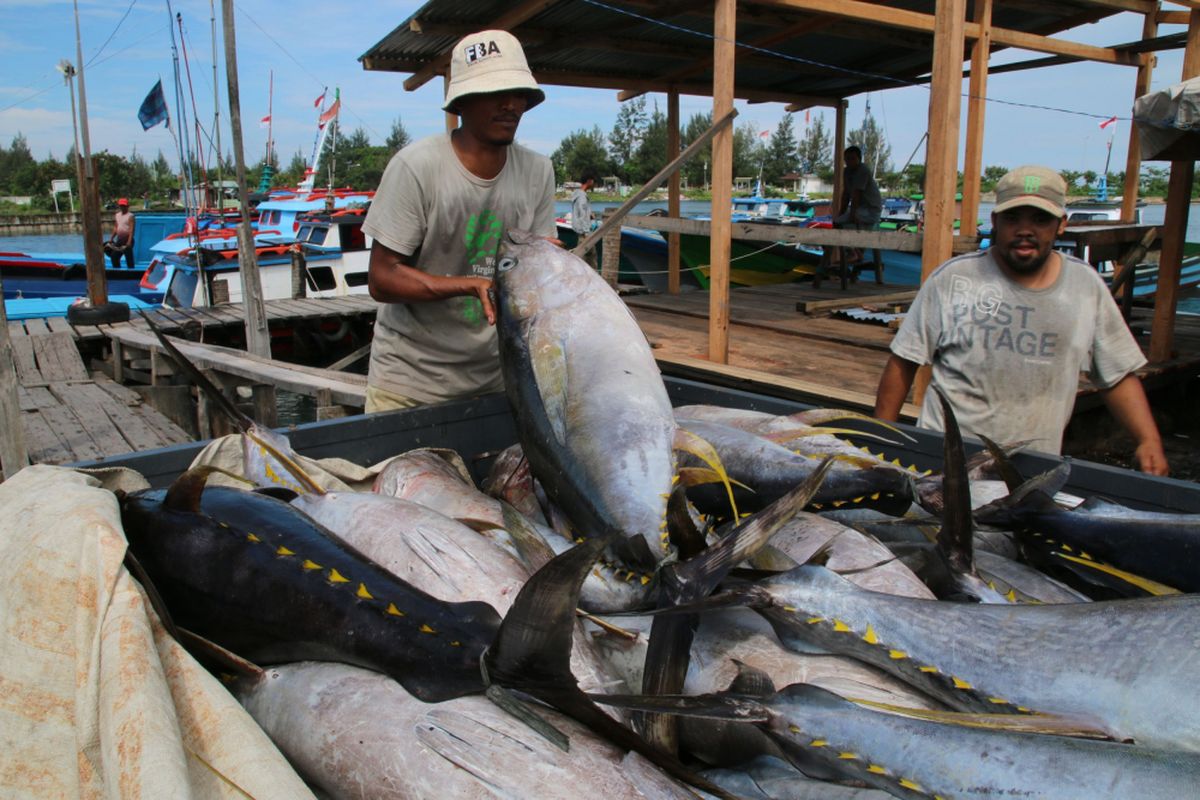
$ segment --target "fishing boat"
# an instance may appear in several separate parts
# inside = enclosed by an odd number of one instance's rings
[[[294,235],[276,241],[256,240],[255,252],[264,300],[293,297],[294,254],[303,255],[304,295],[308,297],[332,297],[366,293],[371,240],[362,230],[367,207],[341,208],[332,212],[307,212],[298,216]],[[212,305],[221,302],[241,302],[244,297],[237,244],[218,246],[215,241],[195,251],[167,255],[157,260],[141,279],[143,288],[163,294],[163,305],[179,308]]]
[[[620,253],[618,276],[618,283],[644,286],[651,292],[663,293],[668,291],[668,243],[657,231],[623,226],[621,230]],[[578,244],[578,236],[572,228],[569,215],[556,220],[557,236],[567,249],[572,249]],[[689,270],[681,269],[681,291],[694,290],[702,286]],[[597,264],[602,264],[603,252],[602,241],[596,243]]]
[[[74,298],[87,294],[86,255],[82,252],[0,251],[0,276],[3,280],[5,299],[28,298]],[[107,255],[102,256],[109,293],[136,296],[148,301],[156,299],[144,296],[140,281],[142,274],[154,257],[153,247],[161,239],[182,234],[187,216],[181,212],[142,212],[135,213],[134,267],[113,267]]]

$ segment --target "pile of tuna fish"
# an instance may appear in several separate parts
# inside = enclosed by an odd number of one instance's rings
[[[245,706],[313,787],[334,798],[631,797],[1171,798],[1192,796],[1200,782],[1200,617],[1197,519],[1141,512],[1061,494],[1066,471],[1020,477],[999,446],[967,463],[954,425],[949,426],[943,472],[923,476],[847,443],[846,412],[816,411],[785,417],[714,407],[672,408],[649,348],[625,307],[585,263],[539,239],[512,234],[497,274],[501,358],[521,442],[498,456],[480,490],[456,453],[425,449],[396,456],[379,474],[372,492],[327,492],[302,471],[284,439],[241,416],[245,478],[260,490],[205,486],[210,468],[193,468],[168,488],[123,496],[122,517],[136,569],[160,596],[160,611],[212,669],[238,676],[231,684]],[[855,442],[903,435],[883,425],[865,435],[859,418]]]

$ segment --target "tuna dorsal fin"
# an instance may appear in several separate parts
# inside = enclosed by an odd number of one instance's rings
[[[201,497],[209,476],[215,472],[220,472],[228,474],[225,470],[209,465],[204,465],[188,469],[173,481],[166,494],[163,501],[163,507],[172,511],[199,513]]]
[[[1010,492],[1014,492],[1024,483],[1024,479],[1020,472],[1013,463],[1008,454],[1000,445],[983,435],[979,435],[980,440],[984,443],[996,466],[997,471]]]
[[[755,697],[766,697],[775,693],[776,688],[768,673],[735,659],[733,661],[737,668],[737,674],[727,689],[725,693]]]
[[[936,387],[932,387],[939,399],[944,417],[944,459],[943,492],[944,501],[942,526],[937,538],[938,549],[952,572],[960,574],[974,574],[973,535],[970,490],[966,467],[966,458],[961,433],[951,405],[942,392]]]

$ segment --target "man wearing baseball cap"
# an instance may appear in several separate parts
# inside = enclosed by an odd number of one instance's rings
[[[366,404],[367,412],[408,407],[502,390],[494,309],[489,295],[502,233],[507,229],[529,230],[548,237],[555,236],[554,173],[550,160],[513,142],[523,114],[544,100],[517,39],[505,31],[494,30],[468,35],[453,48],[443,110],[459,115],[461,124],[454,131],[425,138],[399,151],[389,162],[364,223],[364,230],[374,238],[369,267],[370,296],[383,303],[378,314],[371,353]]]
[[[875,414],[882,419],[896,420],[919,366],[932,365],[931,385],[946,395],[963,430],[1002,443],[1028,442],[1032,450],[1059,454],[1063,433],[1072,413],[1082,371],[1100,390],[1111,412],[1135,439],[1137,465],[1147,473],[1166,475],[1167,463],[1160,437],[1136,370],[1147,362],[1101,278],[1090,264],[1052,249],[1055,239],[1066,229],[1066,183],[1058,173],[1041,166],[1022,166],[1007,173],[997,184],[991,247],[987,250],[956,257],[939,266],[922,286],[891,345],[891,354],[879,383]],[[942,431],[945,423],[935,391],[926,392],[917,425]]]
[[[134,242],[135,218],[129,209],[129,202],[127,198],[121,198],[117,201],[118,209],[114,216],[114,228],[109,238],[104,245],[104,250],[108,254],[114,270],[119,270],[123,256],[129,270],[135,269],[133,250]]]

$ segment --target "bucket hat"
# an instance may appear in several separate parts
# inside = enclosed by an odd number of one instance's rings
[[[1066,183],[1059,173],[1046,167],[1036,166],[1022,166],[1013,169],[1004,175],[996,185],[996,202],[994,212],[999,213],[1009,209],[1024,206],[1032,206],[1060,218],[1065,216]]]
[[[452,52],[450,66],[450,79],[446,92],[443,110],[454,113],[456,102],[464,96],[515,90],[525,90],[529,97],[527,111],[542,102],[546,97],[532,75],[520,43],[512,34],[502,30],[488,30],[466,36],[456,44]]]

